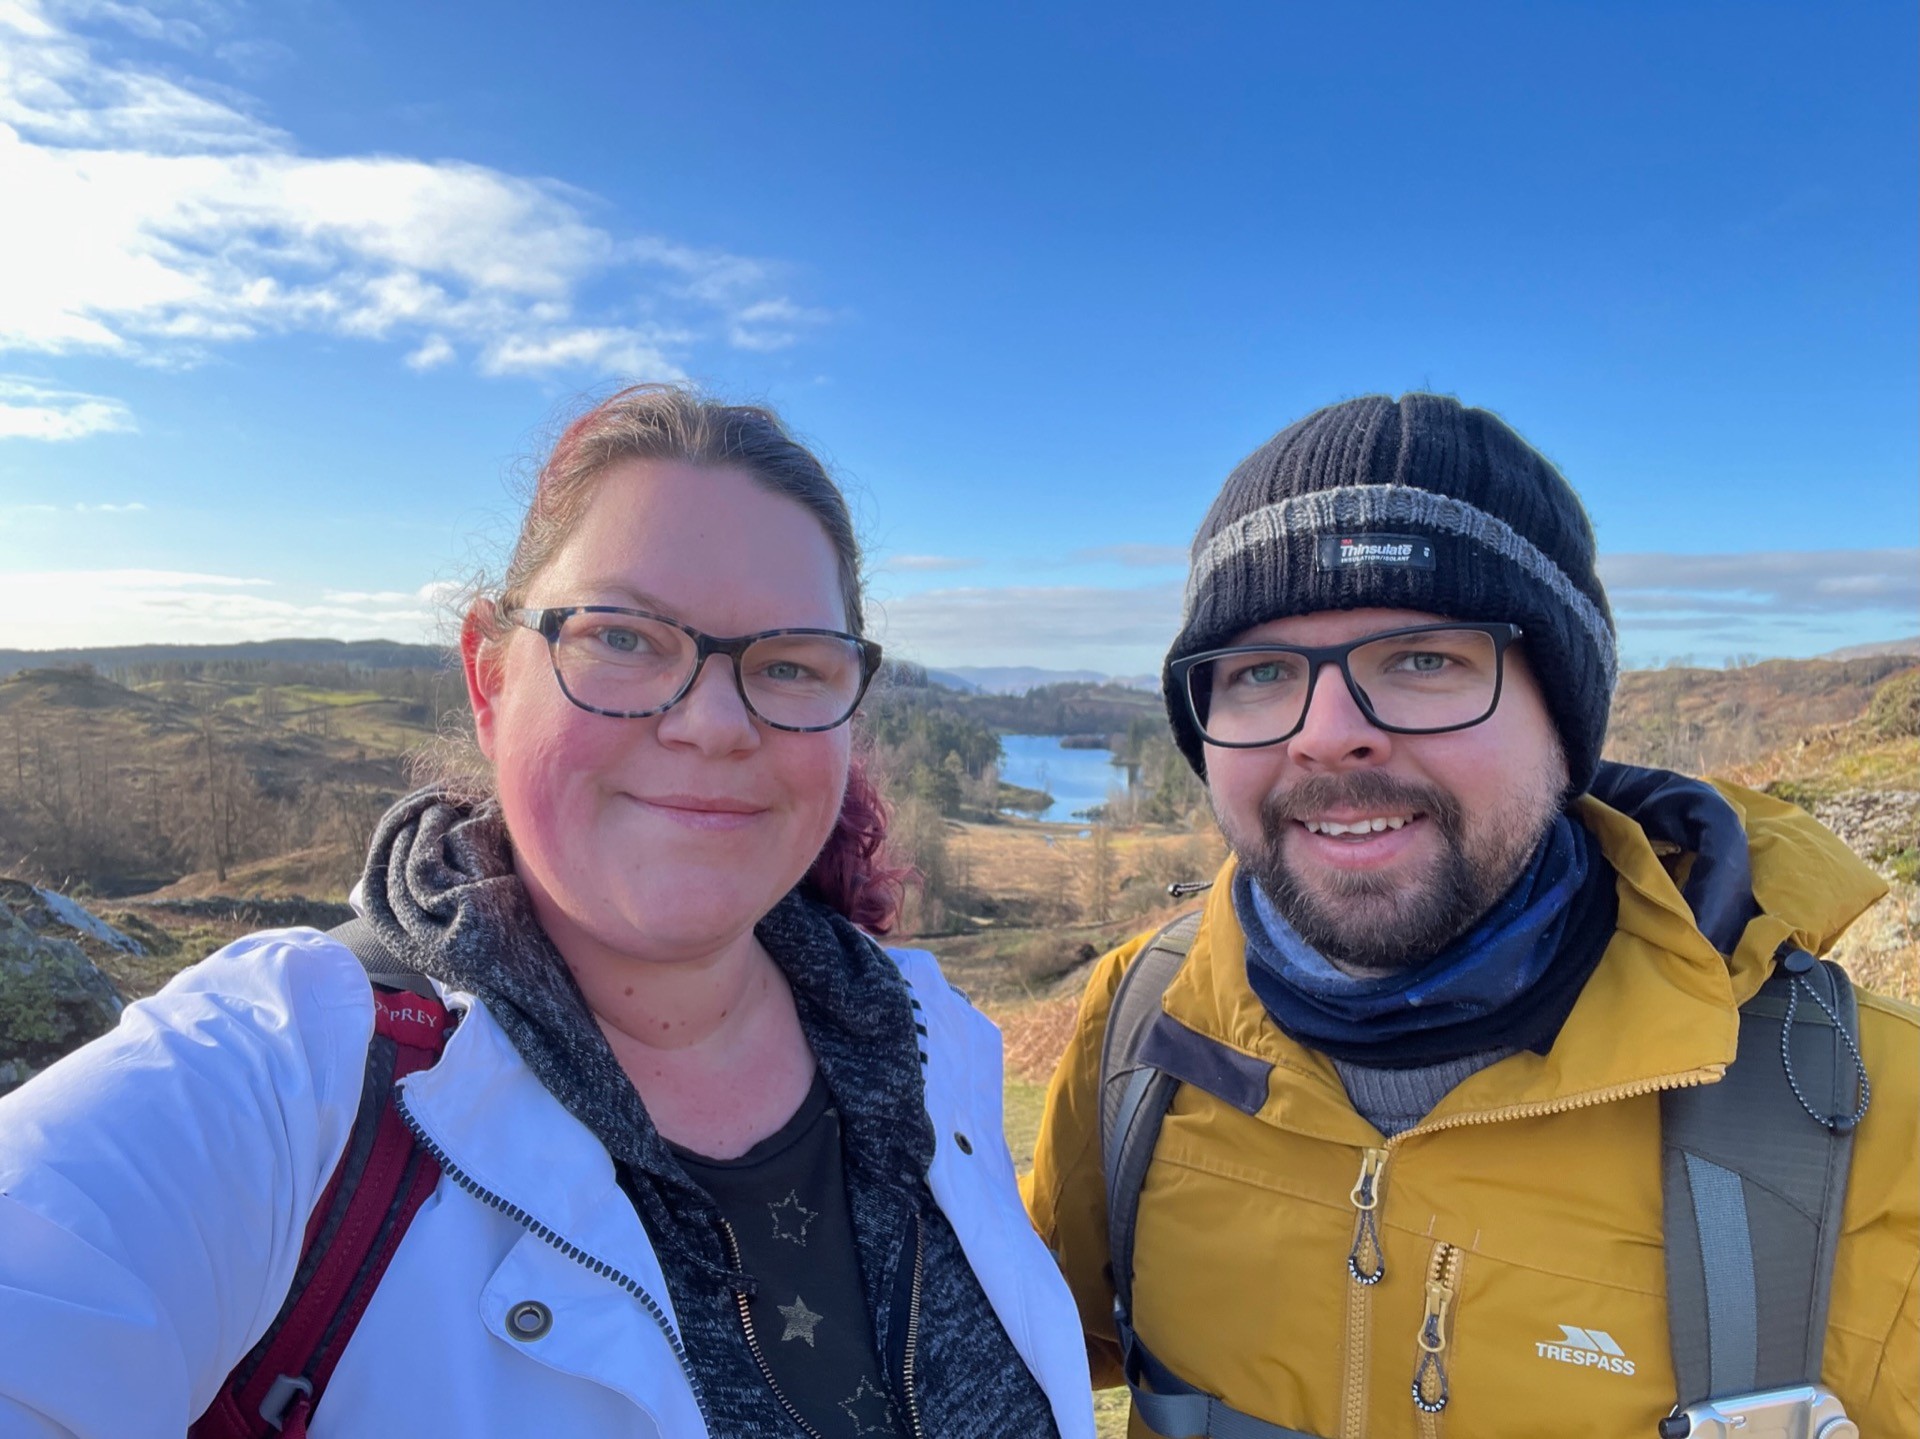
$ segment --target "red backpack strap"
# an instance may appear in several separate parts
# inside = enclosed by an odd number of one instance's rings
[[[260,1341],[233,1370],[213,1404],[189,1430],[189,1439],[302,1439],[311,1413],[412,1219],[438,1182],[439,1168],[402,1119],[392,1097],[398,1080],[437,1061],[454,1022],[441,1000],[411,989],[388,989],[394,976],[379,972],[373,991],[375,1018],[360,1102],[344,1154],[311,1216],[292,1285],[277,1316]],[[368,935],[355,934],[351,946],[359,954]]]

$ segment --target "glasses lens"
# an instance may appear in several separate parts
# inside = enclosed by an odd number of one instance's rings
[[[1305,659],[1289,650],[1237,652],[1195,665],[1188,674],[1189,687],[1205,736],[1218,744],[1251,745],[1272,742],[1294,730],[1304,712],[1309,676]]]
[[[796,634],[767,636],[750,645],[739,660],[741,682],[753,710],[770,724],[802,729],[834,726],[849,717],[860,696],[863,678],[863,653],[858,641],[843,635]]]
[[[580,704],[618,714],[643,714],[659,710],[670,704],[690,676],[696,651],[693,639],[673,626],[634,614],[580,612],[569,615],[552,646],[555,664],[569,694]]]
[[[1491,714],[1499,688],[1499,651],[1491,636],[1476,630],[1436,629],[1385,638],[1356,648],[1349,656],[1349,669],[1382,724],[1411,731],[1448,729],[1477,723]]]

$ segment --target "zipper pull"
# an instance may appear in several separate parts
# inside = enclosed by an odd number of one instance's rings
[[[1384,1251],[1381,1245],[1377,1223],[1377,1211],[1381,1198],[1381,1183],[1389,1155],[1385,1148],[1364,1149],[1360,1175],[1350,1194],[1350,1199],[1357,1211],[1355,1235],[1348,1259],[1349,1272],[1356,1283],[1369,1286],[1379,1283],[1385,1275]]]
[[[1456,1267],[1452,1246],[1442,1245],[1438,1248],[1425,1288],[1425,1305],[1417,1342],[1421,1353],[1412,1384],[1413,1403],[1424,1413],[1437,1414],[1446,1408],[1449,1397],[1449,1387],[1445,1364],[1451,1308],[1454,1301]]]

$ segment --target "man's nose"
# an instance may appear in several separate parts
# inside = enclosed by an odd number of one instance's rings
[[[1340,770],[1380,763],[1389,754],[1392,738],[1370,721],[1349,690],[1338,664],[1329,663],[1319,668],[1301,728],[1286,742],[1290,758],[1303,767],[1324,770]]]

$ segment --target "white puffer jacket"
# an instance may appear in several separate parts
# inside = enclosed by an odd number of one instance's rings
[[[336,941],[308,929],[250,935],[178,977],[160,994],[130,1007],[117,1028],[0,1101],[0,1435],[178,1439],[271,1322],[291,1282],[309,1215],[340,1158],[356,1111],[372,1023],[371,989],[357,960]],[[575,1434],[624,1439],[697,1439],[708,1432],[668,1336],[629,1291],[535,1233],[535,1224],[637,1284],[672,1318],[660,1266],[604,1148],[535,1078],[480,1003],[455,991],[448,1002],[468,1010],[437,1065],[402,1082],[404,1109],[446,1160],[439,1186],[416,1216],[313,1415],[312,1439],[408,1432],[483,1435]],[[1021,1208],[1003,1136],[1000,1036],[920,951],[890,951],[919,999],[927,1028],[926,1099],[938,1145],[929,1182],[1007,1333],[1049,1397],[1063,1439],[1092,1439],[1087,1367],[1073,1301]],[[510,1338],[505,1316],[525,1299],[550,1308],[552,1328],[533,1342]]]

